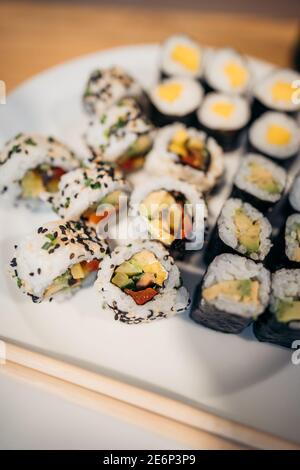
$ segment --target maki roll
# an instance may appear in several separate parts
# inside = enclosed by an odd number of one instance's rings
[[[197,125],[196,112],[202,102],[203,92],[201,85],[194,80],[186,77],[171,77],[173,78],[166,79],[153,87],[150,91],[150,95],[151,109],[150,113],[152,121],[156,126],[161,127],[176,122],[180,122],[188,126],[193,126]]]
[[[248,202],[252,203],[256,207],[264,209],[277,202],[281,199],[283,193],[286,185],[287,175],[285,170],[268,159],[258,154],[248,154],[242,157],[240,166],[235,177],[234,183],[237,190],[232,191],[234,195],[237,195]]]
[[[62,143],[51,137],[32,134],[19,134],[8,142],[0,154],[0,194],[4,194],[10,200],[24,200],[32,202],[43,199],[48,195],[57,192],[59,182],[63,174],[79,166],[79,162],[72,150]]]
[[[204,76],[206,83],[208,89],[236,95],[242,95],[247,94],[251,85],[251,74],[247,58],[243,56],[233,49],[226,48],[213,51],[211,52],[206,61]]]
[[[35,302],[38,303],[45,299],[49,299],[61,292],[70,292],[86,283],[91,274],[98,270],[99,263],[107,252],[107,244],[98,238],[94,230],[85,226],[79,222],[70,221],[66,222],[58,221],[48,223],[40,227],[28,236],[24,238],[16,248],[16,253],[10,263],[12,276],[16,281],[19,288]]]
[[[289,200],[290,204],[294,210],[300,212],[300,173],[297,174],[295,178],[292,186],[289,193]]]
[[[289,348],[291,348],[293,341],[300,340],[300,269],[281,269],[272,274],[272,285],[269,311],[260,317],[254,324],[254,333],[258,340],[272,343]]]
[[[54,211],[62,218],[66,220],[77,220],[80,218],[86,223],[90,225],[95,226],[114,212],[118,211],[121,195],[129,193],[131,188],[129,184],[118,170],[106,164],[94,165],[88,168],[79,168],[70,172],[62,177],[59,186],[59,190],[57,194],[50,199]]]
[[[150,174],[157,175],[167,175],[196,185],[199,191],[206,192],[210,190],[216,185],[222,174],[224,169],[224,158],[222,150],[215,140],[204,133],[193,128],[188,128],[179,122],[165,127],[158,131],[155,141],[154,147],[147,157],[145,168]]]
[[[248,123],[250,116],[250,112],[248,102],[243,97],[220,93],[208,93],[204,99],[202,105],[198,111],[197,115],[200,125],[208,134],[213,136],[226,151],[230,151],[234,150],[240,146],[243,133]]]
[[[273,112],[266,112],[251,125],[249,132],[249,142],[252,150],[257,151],[279,162],[283,162],[294,157],[298,154],[300,147],[300,133],[299,128],[293,118],[290,117],[283,113]]]
[[[146,225],[141,223],[141,227],[145,226],[146,233],[141,235],[144,239],[149,233],[151,238],[162,242],[165,246],[169,247],[173,254],[180,255],[185,249],[189,248],[194,250],[202,248],[204,240],[204,220],[206,216],[206,207],[201,194],[193,185],[166,177],[156,178],[136,187],[131,196],[130,203],[130,213],[133,218],[142,218]],[[191,246],[187,241],[193,242],[193,249]]]
[[[139,169],[143,166],[146,155],[151,148],[153,128],[151,124],[143,113],[135,100],[131,98],[125,98],[99,116],[90,121],[89,125],[84,137],[86,143],[91,152],[91,160],[98,162],[103,161],[115,164],[126,172],[133,171]]]
[[[185,310],[189,304],[189,296],[187,291],[182,285],[179,269],[172,258],[160,243],[148,241],[141,241],[121,247],[117,247],[111,254],[105,258],[101,264],[95,285],[100,294],[105,306],[109,307],[114,313],[114,318],[124,323],[133,324],[148,322],[161,318],[167,318]]]
[[[253,90],[254,99],[253,106],[253,116],[256,117],[268,110],[284,112],[293,115],[300,111],[300,103],[293,99],[296,89],[293,85],[293,83],[300,80],[300,74],[295,71],[287,69],[279,69],[272,72],[256,84]]]
[[[272,232],[272,227],[269,221],[256,208],[240,199],[229,198],[223,207],[217,223],[219,236],[221,240],[225,245],[242,254],[256,261],[265,259],[271,248],[272,244],[270,239]]]
[[[203,279],[195,305],[191,315],[194,320],[204,326],[227,333],[239,333],[245,328],[258,316],[264,311],[268,304],[270,287],[270,274],[261,264],[240,256],[232,254],[223,254],[216,257],[209,267]]]
[[[188,36],[183,34],[181,35],[175,35],[168,38],[162,46],[161,59],[161,72],[162,78],[168,78],[174,76],[179,76],[200,79],[203,71],[203,58],[204,52],[198,43]]]
[[[113,67],[94,70],[88,79],[83,96],[83,104],[86,112],[91,115],[95,114],[100,116],[106,110],[123,98],[128,97],[134,97],[142,103],[145,99],[144,93],[139,83],[124,70],[120,67],[114,66]]]
[[[285,253],[289,261],[296,263],[300,263],[300,214],[293,214],[287,218],[285,230]]]

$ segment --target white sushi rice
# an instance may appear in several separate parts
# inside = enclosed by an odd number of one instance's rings
[[[143,92],[142,88],[136,80],[128,74],[125,70],[118,66],[112,66],[114,67],[99,69],[95,70],[89,77],[83,97],[83,101],[85,109],[89,114],[93,114],[100,115],[107,109],[123,98],[128,97],[133,97],[137,99],[141,99]]]
[[[79,166],[79,161],[72,150],[64,144],[60,142],[52,137],[33,134],[19,134],[7,143],[0,154],[0,194],[4,194],[4,197],[12,201],[20,197],[22,192],[21,182],[27,171],[34,169],[38,166],[45,163],[55,167],[59,167],[66,171],[69,171]],[[40,196],[46,197],[47,193],[45,193]]]
[[[297,231],[296,233],[295,227],[300,227],[300,214],[294,214],[289,216],[286,222],[285,235],[285,249],[286,255],[291,261],[300,262],[299,256],[300,252],[300,242],[297,236]],[[296,253],[298,253],[298,260],[296,254]]]
[[[275,315],[278,307],[278,302],[281,301],[291,302],[295,300],[299,300],[300,296],[300,269],[281,269],[272,274],[272,285],[270,301],[270,309]],[[289,323],[289,327],[299,330],[300,328],[300,321],[293,321]]]
[[[186,128],[182,123],[176,123],[171,125],[163,127],[156,135],[155,143],[153,148],[147,157],[145,167],[146,171],[150,174],[159,176],[163,174],[189,183],[195,184],[198,190],[205,192],[213,188],[223,172],[224,168],[224,157],[222,149],[213,138],[209,137],[203,131],[199,131],[193,128]],[[211,161],[207,172],[196,169],[188,165],[182,165],[177,154],[168,151],[168,146],[174,135],[181,130],[185,130],[190,138],[196,138],[205,143],[211,156]]]
[[[150,98],[155,107],[163,114],[177,116],[184,116],[193,112],[200,106],[204,94],[202,86],[196,81],[186,77],[172,77],[164,80],[150,90]],[[162,85],[172,85],[174,84],[178,84],[183,88],[177,98],[171,101],[162,99],[159,94],[159,87]]]
[[[144,228],[146,222],[146,228],[150,234],[150,222],[140,213],[140,206],[148,195],[156,191],[163,190],[170,192],[175,191],[181,193],[184,197],[186,201],[188,211],[192,217],[193,221],[193,230],[189,235],[189,239],[197,238],[197,246],[192,249],[199,249],[203,248],[205,227],[205,219],[207,216],[207,209],[202,195],[194,185],[167,177],[158,177],[156,178],[151,178],[145,183],[136,186],[130,197],[129,214],[136,222],[139,217],[141,220],[140,227]],[[140,237],[146,237],[143,232]],[[138,227],[139,223],[136,223],[136,227]]]
[[[249,105],[246,99],[242,97],[223,93],[208,93],[205,97],[201,106],[197,113],[198,119],[201,124],[210,129],[225,131],[236,130],[245,127],[249,120],[250,116],[250,110]],[[232,107],[232,112],[227,116],[223,116],[219,113],[216,112],[214,108],[221,103]]]
[[[91,159],[96,159],[101,161],[114,162],[128,151],[134,144],[137,140],[139,136],[146,135],[152,136],[153,128],[151,124],[141,111],[139,106],[134,99],[127,98],[112,106],[99,117],[98,116],[91,120],[84,136],[85,143],[91,151],[92,155]]]
[[[292,186],[289,193],[289,199],[290,203],[295,210],[299,212],[300,212],[300,172],[295,178]]]
[[[225,48],[211,51],[207,58],[205,65],[204,76],[208,84],[214,89],[221,92],[233,94],[246,94],[250,89],[252,76],[248,62],[246,58],[233,49]],[[232,86],[229,78],[225,71],[226,65],[233,63],[237,66],[241,68],[245,71],[246,77],[245,83],[239,86]]]
[[[237,210],[243,210],[247,216],[251,219],[253,223],[258,221],[260,225],[260,232],[259,236],[260,240],[258,251],[250,253],[249,257],[255,261],[264,259],[269,252],[272,246],[270,238],[272,231],[272,227],[269,221],[263,215],[263,214],[251,205],[239,199],[230,198],[225,202],[218,220],[218,230],[219,236],[224,243],[242,254],[246,254],[247,250],[245,246],[240,243],[236,235],[236,227],[234,221],[234,216]]]
[[[107,195],[115,191],[120,191],[123,193],[129,193],[131,188],[130,184],[123,178],[121,173],[108,165],[92,165],[87,168],[79,168],[68,173],[61,178],[58,192],[51,200],[52,206],[55,212],[62,218],[68,220],[77,220],[88,208],[101,201]]]
[[[277,159],[283,159],[288,158],[297,153],[300,148],[300,130],[295,120],[283,113],[273,112],[266,112],[251,125],[249,132],[249,138],[250,142],[257,150]],[[268,132],[273,126],[275,126],[286,131],[290,134],[290,141],[285,144],[271,144],[267,138]]]
[[[171,76],[175,75],[180,76],[184,76],[194,78],[198,78],[202,75],[204,59],[204,52],[198,43],[188,36],[182,34],[172,36],[166,40],[162,46],[161,59],[161,70],[167,75]],[[174,50],[178,45],[180,46],[187,47],[192,49],[196,52],[198,59],[199,64],[197,70],[193,71],[186,67],[179,61],[173,58],[172,55]]]
[[[56,277],[64,274],[69,267],[79,262],[88,261],[95,259],[101,260],[107,251],[107,246],[105,242],[97,237],[95,231],[73,221],[67,222],[58,221],[45,224],[36,229],[30,234],[22,239],[16,249],[15,256],[11,262],[11,273],[18,283],[21,290],[36,302],[40,302],[43,300],[45,291]],[[49,235],[55,238],[52,244],[49,246],[50,239]]]
[[[129,324],[145,322],[149,322],[159,318],[164,318],[172,316],[186,309],[189,304],[189,295],[186,289],[182,285],[179,269],[174,263],[173,259],[165,248],[159,243],[145,240],[117,248],[102,261],[95,286],[105,304],[116,313],[116,319]],[[128,260],[135,254],[143,250],[147,250],[153,253],[167,272],[168,276],[159,293],[151,300],[143,305],[137,305],[132,297],[125,293],[118,287],[110,282],[116,267]]]
[[[223,281],[244,280],[248,279],[259,282],[258,304],[252,303],[245,304],[245,303],[232,300],[221,294],[211,302],[218,310],[248,318],[259,315],[264,311],[269,301],[270,285],[270,275],[269,271],[265,269],[261,263],[256,263],[251,260],[238,255],[228,254],[223,254],[216,257],[210,265],[205,276],[202,289],[210,287]],[[201,306],[207,304],[204,298],[201,298]]]
[[[241,158],[241,163],[235,178],[235,185],[240,189],[249,193],[258,198],[268,202],[275,202],[279,200],[284,190],[286,184],[287,176],[286,171],[278,165],[274,163],[270,160],[258,154],[247,154]],[[250,174],[250,168],[252,163],[255,163],[264,167],[271,172],[274,178],[278,183],[282,189],[280,193],[270,193],[260,188],[256,185],[249,181],[247,179]]]
[[[263,79],[261,80],[254,86],[253,93],[256,98],[268,108],[273,109],[279,111],[283,111],[292,112],[300,110],[300,104],[299,99],[283,100],[275,99],[272,92],[273,86],[277,83],[281,83],[292,84],[300,81],[300,75],[298,72],[288,69],[278,69],[269,74]],[[299,97],[299,92],[297,93],[295,86],[295,98]],[[298,87],[299,90],[299,84]]]

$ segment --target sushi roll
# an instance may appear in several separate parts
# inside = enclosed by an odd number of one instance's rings
[[[300,105],[299,100],[294,100],[296,89],[292,84],[300,80],[300,74],[295,71],[287,69],[278,69],[270,73],[255,85],[253,91],[254,98],[253,105],[253,116],[254,118],[269,110],[283,112],[294,115],[300,110]]]
[[[208,89],[211,90],[237,95],[243,95],[247,94],[251,85],[251,72],[247,58],[243,56],[233,49],[226,48],[213,51],[208,55],[204,72],[204,77]]]
[[[247,154],[241,158],[240,166],[235,177],[234,184],[237,189],[234,189],[233,194],[252,204],[259,209],[266,209],[280,200],[285,188],[287,179],[287,175],[285,170],[268,159],[258,154]]]
[[[149,234],[151,238],[159,241],[169,248],[175,256],[179,255],[187,249],[201,249],[203,245],[204,239],[206,208],[204,201],[200,192],[193,185],[166,177],[160,177],[141,184],[135,188],[130,199],[130,215],[134,218],[141,218],[145,223],[146,235],[142,234],[143,239]],[[142,223],[140,227],[145,227]],[[190,247],[193,242],[193,248]]]
[[[62,143],[53,138],[34,134],[19,134],[8,142],[0,154],[0,194],[4,194],[6,198],[12,201],[17,200],[36,201],[46,198],[47,195],[57,192],[59,182],[63,174],[79,166],[79,161],[72,150]]]
[[[199,191],[206,192],[212,189],[217,183],[223,173],[224,167],[224,156],[221,148],[213,138],[209,137],[203,132],[192,128],[188,128],[178,122],[160,129],[156,136],[154,147],[147,157],[145,168],[150,174],[157,175],[164,175],[179,179],[196,185]]]
[[[107,251],[107,244],[98,238],[95,231],[78,222],[70,221],[66,222],[58,221],[45,224],[23,239],[16,248],[15,256],[10,263],[11,274],[24,294],[28,295],[34,303],[38,303],[45,299],[52,299],[53,296],[63,292],[70,292],[86,283],[91,274],[97,270],[100,263]]]
[[[145,240],[117,248],[104,259],[100,266],[97,280],[95,284],[105,306],[114,311],[114,319],[129,324],[135,324],[152,321],[161,318],[167,318],[185,310],[189,305],[189,295],[182,283],[179,270],[174,261],[165,248],[159,243]]]
[[[114,66],[113,67],[94,70],[88,79],[83,96],[83,104],[86,112],[91,115],[102,115],[102,113],[123,98],[129,97],[133,97],[143,104],[145,100],[145,95],[139,83],[124,70],[120,67]]]
[[[216,257],[209,267],[204,277],[199,291],[199,295],[192,312],[192,318],[197,322],[207,327],[227,333],[240,333],[244,329],[256,318],[263,313],[268,304],[270,288],[270,274],[261,264],[240,256],[232,254],[223,254]]]
[[[77,220],[80,218],[86,223],[95,227],[101,221],[107,218],[112,212],[118,211],[121,196],[129,193],[131,188],[128,182],[122,176],[121,172],[111,166],[106,164],[101,165],[94,165],[88,168],[79,168],[70,172],[62,177],[59,186],[59,191],[50,201],[55,212],[62,218],[66,220]]]
[[[285,253],[289,261],[296,263],[300,263],[300,214],[293,214],[287,218],[285,229]]]
[[[150,91],[149,97],[150,99],[150,116],[154,124],[158,127],[160,127],[171,124],[175,122],[180,122],[188,126],[194,126],[197,124],[196,111],[199,107],[202,101],[203,95],[203,90],[200,84],[194,80],[186,77],[173,77],[164,80],[154,86]]]
[[[237,149],[241,144],[243,133],[247,125],[250,118],[250,111],[248,103],[243,97],[220,93],[208,93],[205,97],[201,106],[197,114],[198,120],[201,128],[216,139],[225,151],[231,151]]]
[[[277,344],[284,347],[291,348],[293,341],[300,340],[300,269],[281,269],[272,274],[272,285],[269,311],[260,317],[254,324],[254,333],[258,340]]]
[[[272,232],[272,227],[269,221],[254,207],[247,203],[239,199],[230,198],[226,202],[222,210],[217,223],[219,237],[225,246],[229,247],[238,252],[249,257],[255,261],[264,260],[271,248],[272,244],[270,239]]]
[[[295,178],[292,186],[289,193],[289,202],[293,209],[299,212],[300,212],[300,173],[297,174]]]
[[[116,164],[121,169],[126,172],[134,171],[139,169],[143,166],[146,155],[152,146],[153,135],[153,127],[141,110],[141,109],[135,100],[131,98],[125,98],[100,115],[91,120],[84,136],[85,142],[91,152],[90,160],[98,162],[103,161]]]
[[[257,152],[269,157],[279,162],[284,162],[296,156],[300,149],[300,130],[294,119],[283,113],[273,112],[267,112],[254,121],[249,130],[249,142],[251,151]]]
[[[189,36],[181,34],[172,36],[167,39],[162,46],[161,59],[161,63],[160,65],[162,78],[168,78],[174,76],[179,76],[197,79],[200,79],[203,71],[204,56],[204,52],[200,45]]]

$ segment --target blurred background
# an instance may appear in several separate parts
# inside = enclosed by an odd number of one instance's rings
[[[46,68],[74,57],[107,48],[129,44],[159,42],[174,32],[183,32],[191,34],[203,44],[214,46],[229,46],[237,48],[242,52],[285,66],[293,65],[299,34],[300,4],[299,0],[201,0],[81,0],[0,0],[0,46],[1,74],[0,79],[4,80],[9,91],[22,81]]]

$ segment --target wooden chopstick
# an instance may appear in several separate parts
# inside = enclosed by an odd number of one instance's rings
[[[138,426],[148,431],[179,442],[183,448],[186,447],[193,449],[207,449],[214,450],[216,449],[229,450],[241,449],[241,446],[219,437],[172,420],[140,408],[73,384],[12,362],[8,361],[5,366],[0,366],[0,373],[13,378],[37,387],[75,404],[94,411],[99,412],[124,421],[132,425]]]
[[[174,428],[179,439],[183,438],[183,442],[189,441],[190,445],[200,448],[227,448],[286,449],[300,449],[298,445],[272,435],[221,417],[209,412],[183,403],[174,399],[120,381],[98,373],[93,372],[7,342],[5,342],[7,364],[0,367],[5,372],[16,376],[25,377],[30,381],[49,388],[66,397],[84,405],[103,410],[103,402],[107,403],[110,410],[118,410],[117,415],[130,417],[130,419],[152,429],[164,431]]]

